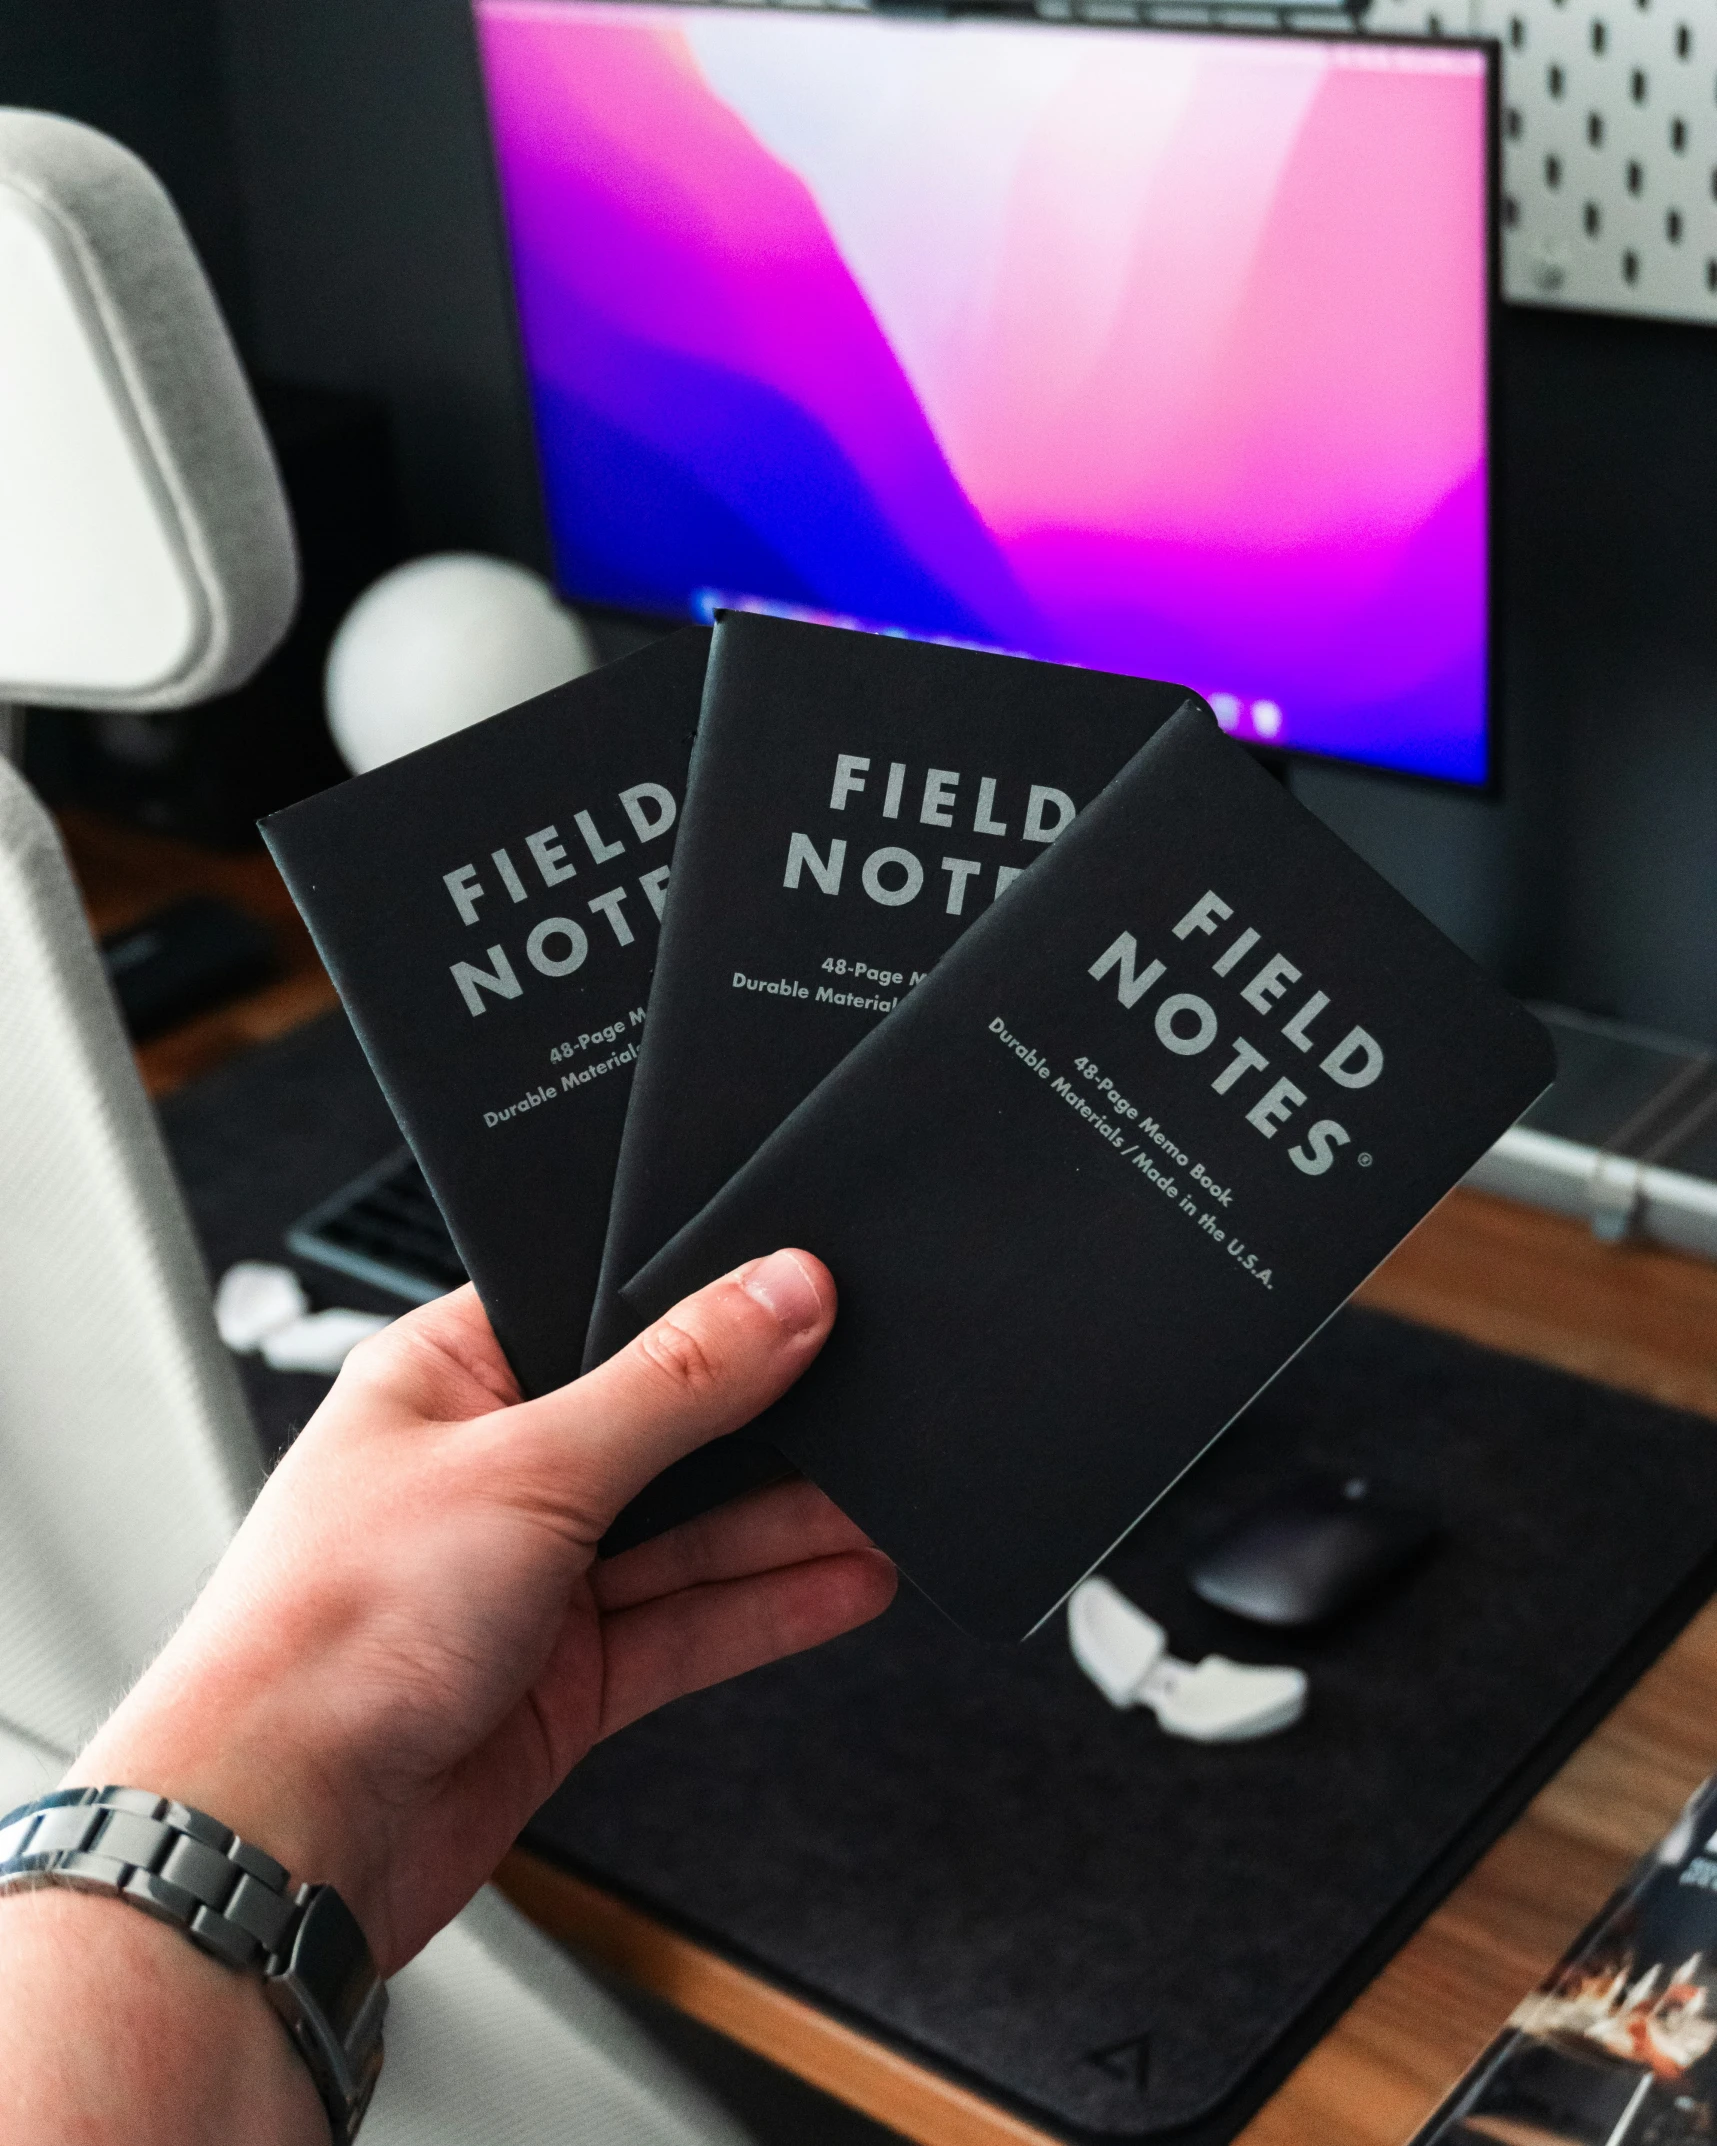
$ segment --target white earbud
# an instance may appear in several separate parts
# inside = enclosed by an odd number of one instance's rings
[[[1091,1577],[1076,1588],[1068,1602],[1069,1641],[1076,1662],[1117,1709],[1133,1705],[1148,1674],[1166,1654],[1167,1632],[1104,1579]]]
[[[291,1270],[270,1262],[242,1261],[227,1269],[217,1288],[214,1307],[217,1330],[228,1348],[239,1354],[260,1353],[271,1369],[335,1374],[356,1344],[391,1323],[384,1315],[337,1308],[312,1313],[302,1284]]]
[[[1069,1643],[1077,1664],[1117,1709],[1140,1705],[1151,1708],[1165,1732],[1201,1742],[1243,1741],[1272,1734],[1293,1724],[1304,1713],[1309,1685],[1303,1672],[1293,1667],[1245,1665],[1212,1654],[1195,1666],[1168,1654],[1166,1631],[1102,1577],[1084,1580],[1068,1600]]]

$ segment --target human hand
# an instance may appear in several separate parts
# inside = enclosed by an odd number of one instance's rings
[[[669,1462],[759,1414],[809,1365],[832,1327],[836,1293],[825,1268],[805,1252],[776,1252],[701,1290],[596,1371],[541,1399],[522,1402],[473,1290],[466,1288],[406,1316],[353,1352],[332,1391],[276,1470],[183,1626],[75,1763],[69,1782],[137,1785],[210,1812],[306,1878],[334,1883],[357,1914],[384,1975],[408,1960],[488,1877],[528,1817],[594,1742],[668,1700],[829,1638],[881,1612],[895,1591],[893,1566],[808,1482],[776,1485],[602,1563],[595,1547],[619,1509]]]

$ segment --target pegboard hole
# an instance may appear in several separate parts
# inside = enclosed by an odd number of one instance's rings
[[[1526,39],[1526,25],[1518,15],[1511,18],[1509,29],[1509,41],[1512,47],[1518,49],[1524,46]]]
[[[1519,202],[1514,196],[1505,196],[1503,202],[1503,221],[1505,225],[1512,228],[1519,223]]]
[[[1670,140],[1672,148],[1676,153],[1684,153],[1687,145],[1687,129],[1685,121],[1678,118],[1672,122],[1670,130]]]
[[[1630,93],[1634,101],[1641,104],[1645,102],[1647,94],[1647,78],[1643,70],[1634,69],[1630,78]]]
[[[1601,214],[1597,204],[1589,201],[1585,205],[1583,217],[1584,229],[1589,237],[1597,237],[1601,229]]]
[[[1554,155],[1546,156],[1544,167],[1544,177],[1546,186],[1554,190],[1560,185],[1562,170],[1560,159]]]
[[[1565,78],[1562,67],[1554,64],[1548,70],[1547,81],[1550,97],[1559,99],[1563,95]]]
[[[1592,52],[1600,54],[1606,50],[1607,32],[1605,23],[1601,20],[1594,20],[1590,27],[1590,39]]]
[[[1637,281],[1639,270],[1639,259],[1637,253],[1630,249],[1623,253],[1622,266],[1624,280],[1631,285]]]
[[[1505,117],[1505,130],[1510,139],[1519,139],[1523,130],[1522,115],[1517,107],[1509,107]]]
[[[1692,38],[1690,29],[1685,23],[1677,27],[1675,42],[1676,57],[1685,60],[1691,56]]]
[[[1683,222],[1680,212],[1672,209],[1667,213],[1665,229],[1668,240],[1673,244],[1678,244],[1682,238]]]
[[[1629,192],[1637,195],[1642,191],[1644,178],[1643,169],[1638,161],[1629,161],[1626,172],[1626,183]]]
[[[1586,130],[1587,142],[1594,147],[1602,146],[1605,130],[1603,116],[1594,110],[1588,116]]]
[[[1717,293],[1717,258],[1708,258],[1705,267],[1705,279],[1708,290]]]

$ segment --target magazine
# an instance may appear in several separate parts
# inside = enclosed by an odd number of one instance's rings
[[[1414,2139],[1411,2146],[1706,2146],[1717,2137],[1717,1779],[1714,1775],[1691,1796],[1674,1828],[1643,1861],[1543,1982],[1517,2006],[1503,2032]]]

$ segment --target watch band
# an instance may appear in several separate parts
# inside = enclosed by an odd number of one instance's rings
[[[285,1867],[208,1815],[149,1792],[120,1787],[88,1787],[57,1791],[0,1817],[0,1894],[50,1885],[113,1894],[185,1933],[194,1944],[236,1970],[257,1974],[312,2075],[337,2143],[354,2138],[379,2076],[387,1994],[357,1920],[331,1885],[294,1884]]]

